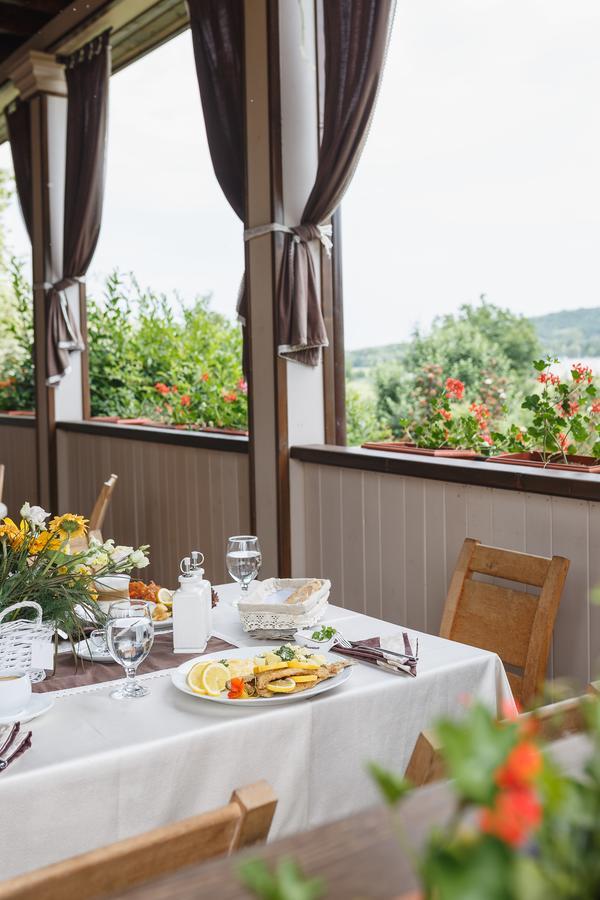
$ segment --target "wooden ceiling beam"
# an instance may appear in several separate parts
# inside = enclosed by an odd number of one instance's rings
[[[51,14],[37,10],[5,2],[0,2],[0,32],[17,35],[23,38],[27,38],[39,31],[52,18]]]

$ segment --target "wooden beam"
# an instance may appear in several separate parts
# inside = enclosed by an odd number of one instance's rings
[[[0,2],[0,32],[27,37],[32,35],[46,24],[52,16],[51,14],[34,9],[30,7],[18,6],[14,4],[6,2]]]

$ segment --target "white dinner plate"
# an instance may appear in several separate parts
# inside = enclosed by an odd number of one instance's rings
[[[55,699],[48,694],[38,694],[33,693],[26,707],[21,712],[7,716],[0,716],[0,725],[11,724],[18,721],[24,724],[41,715],[48,711],[54,705]]]
[[[275,694],[271,697],[257,697],[244,700],[229,700],[226,691],[217,697],[197,694],[188,687],[186,679],[188,673],[195,664],[209,660],[218,660],[231,658],[240,659],[258,656],[266,652],[273,651],[281,645],[273,645],[262,648],[254,646],[234,648],[215,652],[196,657],[183,663],[171,673],[172,682],[177,689],[195,698],[238,707],[258,707],[265,704],[270,705],[305,700],[335,688],[346,682],[352,673],[352,666],[342,669],[339,674],[319,683],[315,687],[293,694]],[[344,661],[342,656],[332,653],[321,653],[326,661],[330,663]]]

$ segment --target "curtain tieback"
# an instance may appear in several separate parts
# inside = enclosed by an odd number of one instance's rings
[[[314,240],[319,240],[326,252],[328,256],[331,256],[332,245],[332,224],[324,225],[302,224],[298,226],[291,227],[278,223],[271,223],[247,229],[244,232],[244,240],[246,241],[274,232],[282,232],[292,235],[295,243],[307,243]]]
[[[47,282],[37,283],[33,283],[33,289],[42,289],[46,291],[54,291],[59,295],[60,307],[66,330],[66,338],[57,342],[58,349],[62,349],[72,352],[74,351],[81,352],[86,348],[80,336],[75,330],[68,308],[68,303],[65,294],[66,289],[77,284],[85,281],[84,277],[78,277],[74,276],[61,279],[55,283]],[[49,378],[47,383],[51,383]]]

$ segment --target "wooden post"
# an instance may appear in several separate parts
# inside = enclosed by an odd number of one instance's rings
[[[52,283],[62,276],[65,166],[66,148],[67,89],[63,66],[51,55],[36,51],[27,51],[17,64],[10,75],[23,100],[29,100],[31,123],[32,195],[32,261],[35,352],[37,463],[38,470],[37,501],[47,509],[58,513],[56,441],[56,421],[62,419],[82,418],[81,362],[78,354],[71,355],[72,371],[55,389],[46,386],[46,291],[43,284]],[[75,319],[79,324],[79,290],[77,285],[66,293]]]
[[[308,0],[292,3],[287,0],[245,0],[245,83],[247,179],[247,228],[273,223],[297,225],[316,175],[318,146],[318,98],[314,4]],[[304,443],[323,443],[325,435],[323,381],[323,367],[311,368],[278,359],[276,290],[283,243],[283,234],[275,232],[254,239],[246,244],[246,277],[249,297],[250,385],[250,460],[253,527],[260,538],[263,551],[262,576],[291,574],[293,568],[292,523],[296,514],[291,501],[289,446]],[[314,247],[315,261],[319,266],[319,248]]]

